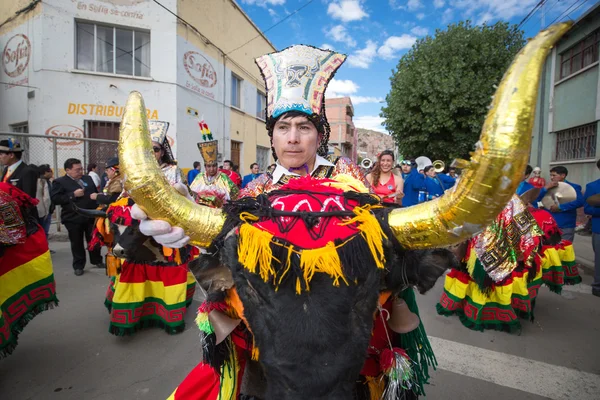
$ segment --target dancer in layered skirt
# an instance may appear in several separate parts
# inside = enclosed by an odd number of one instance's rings
[[[18,335],[36,315],[58,304],[51,258],[45,233],[31,213],[38,201],[32,198],[14,186],[6,183],[0,183],[0,359],[10,355],[17,345]]]
[[[577,283],[578,273],[575,265],[573,248],[570,242],[561,241],[559,228],[549,212],[526,206],[515,196],[499,216],[495,223],[469,242],[460,268],[451,270],[446,277],[443,292],[437,310],[440,315],[458,315],[463,325],[474,330],[492,329],[510,332],[520,331],[521,325],[519,318],[533,320],[537,295],[541,286],[546,284],[552,292],[560,294],[569,274],[569,282]],[[494,266],[504,265],[506,273],[498,274]],[[487,239],[491,237],[495,237],[494,242]]]

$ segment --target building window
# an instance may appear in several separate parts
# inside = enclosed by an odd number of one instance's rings
[[[242,108],[242,99],[241,101],[242,93],[242,78],[239,78],[231,73],[231,107]]]
[[[594,159],[596,155],[597,122],[557,132],[556,133],[556,149],[554,161],[566,161],[582,159]]]
[[[95,141],[91,142],[87,142],[87,161],[90,163],[97,163],[100,176],[104,172],[105,162],[111,158],[118,156],[118,144],[113,142]],[[120,122],[104,121],[92,121],[88,120],[86,123],[86,129],[87,137],[95,139],[113,140],[118,140],[119,136]]]
[[[76,68],[81,70],[132,76],[150,77],[150,33],[146,31],[141,31],[91,23],[76,22]]]
[[[10,125],[10,128],[11,132],[20,133],[29,133],[28,128],[28,122],[24,122],[26,123],[14,124]]]
[[[263,119],[261,120],[266,120],[266,98],[265,94],[257,90],[256,103],[257,103],[256,116],[258,118]]]
[[[231,157],[230,159],[234,165],[239,167],[240,165],[241,157],[241,153],[242,143],[240,142],[235,141],[231,141]]]
[[[592,64],[599,60],[600,33],[600,29],[598,29],[561,54],[561,60],[559,80],[563,79]]]
[[[261,146],[257,146],[256,149],[256,163],[258,163],[260,172],[261,171],[266,171],[269,165],[269,159],[270,149],[266,147]]]

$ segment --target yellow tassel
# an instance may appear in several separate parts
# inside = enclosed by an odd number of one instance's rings
[[[254,361],[258,361],[259,359],[260,352],[255,343],[253,343],[252,353],[251,355],[251,359]]]
[[[328,242],[324,247],[316,249],[303,249],[300,255],[300,266],[303,271],[303,278],[306,284],[308,291],[309,289],[309,284],[315,273],[324,273],[333,278],[333,286],[339,286],[339,279],[343,280],[348,286],[348,282],[344,276],[342,269],[341,263],[335,244],[332,242]],[[298,283],[297,285],[297,292],[298,290]]]
[[[256,267],[259,266],[259,274],[266,283],[270,277],[276,275],[272,265],[273,257],[272,251],[270,246],[273,235],[268,232],[256,228],[249,224],[242,224],[240,228],[238,250],[238,257],[241,264],[251,273],[256,273]]]
[[[242,212],[239,217],[240,219],[241,220],[248,223],[250,222],[254,222],[258,221],[259,218],[256,216],[248,212]]]
[[[341,225],[358,224],[357,229],[361,231],[361,234],[367,243],[376,263],[377,268],[383,269],[385,265],[385,257],[383,249],[383,239],[387,239],[387,237],[382,230],[380,225],[374,216],[371,212],[371,207],[367,205],[363,208],[357,207],[352,210],[357,215],[353,218],[341,224]]]
[[[375,377],[367,376],[365,377],[369,390],[370,396],[370,400],[379,400],[383,398],[383,394],[385,389],[385,381],[381,376]]]

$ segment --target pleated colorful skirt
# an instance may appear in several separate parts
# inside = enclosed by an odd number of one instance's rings
[[[24,244],[5,247],[0,260],[0,359],[10,355],[17,345],[18,335],[33,318],[40,313],[57,305],[56,288],[53,272],[52,263],[47,241],[44,231],[40,228],[37,232],[29,236]]]
[[[527,270],[517,268],[509,278],[487,290],[483,291],[467,272],[453,269],[446,275],[443,294],[437,306],[438,314],[447,316],[458,315],[463,325],[471,329],[480,331],[491,329],[509,332],[518,332],[521,328],[520,318],[533,320],[536,300],[540,286],[547,285],[551,291],[560,294],[564,285],[579,283],[581,279],[577,269],[573,247],[569,242],[563,242],[555,246],[543,246],[533,269]],[[467,265],[477,262],[475,252],[471,252]],[[536,273],[532,278],[531,273]]]
[[[148,327],[160,327],[170,334],[182,332],[185,326],[184,315],[186,310],[192,302],[196,283],[194,276],[189,272],[187,262],[176,266],[169,266],[140,264],[124,261],[119,275],[111,278],[104,303],[110,314],[110,333],[119,336],[130,335],[141,329]]]

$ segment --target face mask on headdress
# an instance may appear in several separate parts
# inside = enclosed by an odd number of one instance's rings
[[[265,85],[267,93],[267,127],[270,137],[275,122],[280,116],[290,111],[296,111],[306,114],[323,136],[318,151],[319,155],[326,155],[330,130],[325,113],[325,92],[327,85],[346,58],[345,55],[304,45],[296,45],[287,48],[282,51],[265,55],[255,60],[265,81]]]

